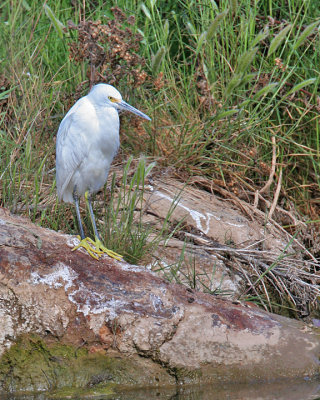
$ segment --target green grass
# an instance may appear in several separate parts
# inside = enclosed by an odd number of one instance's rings
[[[212,0],[167,2],[163,0],[133,1],[85,1],[72,6],[70,1],[48,2],[20,0],[6,0],[0,5],[0,124],[0,204],[14,211],[28,215],[33,221],[47,227],[71,233],[78,232],[72,217],[72,207],[58,203],[55,197],[55,136],[61,119],[73,103],[88,90],[92,72],[92,58],[84,56],[76,62],[70,51],[78,43],[80,32],[68,29],[68,19],[76,23],[91,20],[104,24],[113,18],[112,6],[119,6],[126,14],[136,16],[133,24],[121,22],[119,29],[131,28],[122,45],[141,34],[138,50],[139,60],[133,67],[121,58],[106,60],[102,66],[96,63],[93,70],[110,80],[115,65],[120,65],[122,73],[117,76],[114,83],[128,101],[152,117],[152,124],[141,123],[127,115],[122,121],[122,137],[123,160],[130,154],[137,158],[143,153],[147,157],[157,158],[159,166],[172,166],[184,176],[201,176],[209,189],[212,181],[252,201],[255,190],[261,189],[269,179],[274,145],[276,152],[275,178],[266,197],[271,202],[281,168],[283,173],[279,201],[284,209],[296,211],[304,215],[311,225],[319,219],[319,178],[320,142],[319,125],[320,5],[313,1],[279,0],[216,2]],[[147,245],[148,227],[142,234],[141,222],[119,211],[136,208],[140,199],[137,189],[144,183],[135,176],[129,200],[123,191],[120,204],[112,192],[111,198],[116,214],[102,207],[98,213],[104,238],[112,246],[128,255],[129,260],[137,262],[144,256]],[[114,231],[129,246],[125,249],[111,239]],[[100,43],[106,55],[112,49],[106,40]],[[136,83],[137,71],[146,73],[145,81]],[[135,233],[130,240],[126,236],[133,226]]]
[[[124,167],[121,182],[117,189],[116,180],[116,175],[113,174],[108,202],[104,201],[104,206],[101,210],[103,223],[101,224],[103,241],[108,248],[110,248],[124,256],[127,261],[136,264],[142,261],[146,262],[150,260],[151,256],[161,243],[166,240],[176,232],[178,228],[169,230],[169,222],[173,212],[177,204],[178,198],[174,200],[164,220],[160,231],[155,231],[153,224],[144,223],[143,218],[147,204],[145,200],[145,190],[146,180],[156,163],[150,163],[146,166],[146,160],[142,157],[134,168],[132,165],[133,159],[131,156]],[[133,174],[129,174],[132,167],[134,170]],[[104,193],[104,199],[108,196]]]

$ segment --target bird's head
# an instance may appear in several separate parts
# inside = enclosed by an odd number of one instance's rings
[[[94,86],[90,91],[89,95],[93,102],[99,106],[104,106],[102,107],[108,106],[116,109],[119,111],[123,110],[128,111],[148,120],[152,119],[145,114],[124,101],[119,91],[111,85],[101,83]]]

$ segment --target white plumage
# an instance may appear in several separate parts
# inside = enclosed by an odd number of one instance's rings
[[[56,179],[58,198],[66,202],[75,202],[81,236],[85,240],[80,217],[78,199],[87,193],[88,204],[96,239],[100,241],[96,228],[89,196],[101,189],[106,182],[111,163],[119,148],[119,110],[126,110],[134,113],[143,118],[150,120],[148,116],[123,101],[120,93],[113,86],[105,84],[99,84],[94,86],[88,95],[78,100],[65,116],[61,123],[57,134],[56,149]]]

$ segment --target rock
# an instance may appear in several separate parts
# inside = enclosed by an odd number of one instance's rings
[[[234,268],[235,263],[227,263],[207,248],[227,247],[257,249],[262,253],[272,255],[273,259],[270,264],[286,250],[295,253],[292,246],[288,245],[290,238],[270,223],[266,225],[265,215],[253,218],[241,208],[240,201],[236,207],[231,201],[222,199],[207,192],[184,184],[176,179],[166,177],[162,179],[153,179],[152,185],[146,186],[144,196],[146,213],[144,217],[145,222],[152,222],[159,227],[159,221],[165,219],[174,202],[179,196],[181,197],[172,213],[172,219],[176,224],[181,220],[190,232],[185,235],[194,246],[185,247],[183,261],[181,263],[180,254],[185,244],[184,237],[180,241],[176,238],[170,240],[163,251],[158,250],[154,269],[164,268],[164,272],[167,265],[179,265],[176,280],[186,284],[196,276],[196,289],[201,291],[222,293],[230,298],[237,298],[244,290],[247,280],[239,272],[239,268]]]
[[[186,224],[198,232],[213,240],[221,245],[233,244],[242,246],[245,244],[262,241],[264,244],[264,250],[276,250],[281,254],[288,241],[271,224],[265,226],[257,222],[257,218],[254,219],[240,210],[240,206],[236,207],[230,201],[224,200],[205,191],[191,186],[187,186],[175,179],[166,178],[165,180],[156,180],[153,186],[146,187],[145,195],[145,199],[147,206],[147,212],[156,217],[164,219],[172,206],[172,202],[181,195],[181,199],[176,206],[173,212],[173,219],[177,221],[183,220]],[[265,215],[262,221],[265,224]]]
[[[266,297],[266,301],[260,299],[266,309],[276,310],[279,303],[282,313],[307,318],[310,323],[319,317],[318,301],[320,294],[319,277],[317,272],[320,266],[319,261],[303,244],[307,239],[304,223],[295,219],[294,215],[279,207],[277,213],[288,218],[289,213],[296,231],[293,236],[273,219],[266,219],[266,213],[217,186],[214,186],[215,193],[220,193],[221,197],[189,185],[185,185],[176,179],[165,176],[151,178],[144,192],[144,220],[160,228],[169,211],[173,211],[170,220],[173,227],[183,222],[176,234],[167,242],[164,248],[159,247],[155,253],[154,260],[147,265],[158,274],[197,290],[213,294],[219,294],[234,301],[247,292],[248,286],[257,289],[254,296],[263,293],[262,297]],[[173,210],[173,203],[178,197],[179,201]],[[269,293],[272,297],[269,302]]]
[[[148,385],[164,385],[182,383],[250,382],[256,380],[270,380],[278,378],[313,376],[319,373],[319,336],[317,332],[301,322],[268,313],[248,303],[240,304],[188,289],[182,285],[172,284],[144,268],[117,261],[106,257],[97,261],[88,256],[83,250],[71,251],[75,238],[36,226],[26,219],[10,215],[8,211],[0,208],[0,343],[0,390],[46,390],[73,385],[81,387],[105,384]],[[19,356],[26,354],[21,360],[26,375],[22,381],[19,377]],[[39,360],[45,358],[45,370]],[[72,370],[72,374],[62,374],[67,370]],[[65,375],[65,379],[52,378]]]

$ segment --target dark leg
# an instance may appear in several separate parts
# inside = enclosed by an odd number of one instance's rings
[[[91,256],[97,260],[98,260],[102,252],[93,248],[92,247],[88,242],[92,243],[94,245],[96,244],[91,240],[93,239],[87,238],[85,237],[81,219],[79,204],[79,198],[76,192],[75,188],[73,192],[73,197],[75,205],[78,224],[80,232],[80,243],[71,250],[74,251],[81,247],[85,249],[86,249],[90,256]]]
[[[94,233],[96,240],[100,240],[100,237],[97,228],[96,223],[92,206],[91,200],[91,196],[89,192],[88,191],[85,193],[85,197],[87,205],[87,206],[89,210],[91,222],[94,230]]]
[[[79,198],[77,194],[75,188],[73,192],[73,197],[75,205],[77,218],[79,230],[80,230],[80,234],[81,240],[86,238],[85,237],[84,232],[81,220],[80,210],[79,205]]]

